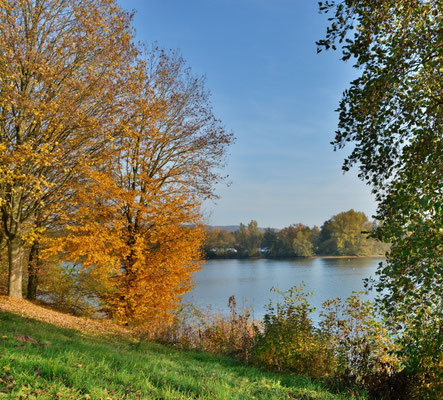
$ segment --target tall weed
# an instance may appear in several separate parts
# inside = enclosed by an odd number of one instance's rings
[[[251,318],[252,313],[250,308],[244,305],[238,309],[235,297],[231,296],[228,301],[228,306],[231,312],[228,316],[218,313],[213,313],[209,311],[203,311],[189,304],[186,305],[177,310],[173,323],[168,326],[162,331],[155,335],[155,339],[160,341],[169,343],[177,347],[184,348],[202,350],[214,354],[222,354],[235,357],[245,362],[249,361],[251,350],[254,344],[256,331],[258,323]]]

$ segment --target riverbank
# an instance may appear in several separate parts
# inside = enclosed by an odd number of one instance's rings
[[[241,400],[245,399],[272,400],[288,399],[299,400],[343,400],[353,398],[348,394],[335,394],[324,388],[321,383],[287,373],[275,373],[248,366],[228,357],[216,356],[194,351],[180,350],[154,343],[122,337],[120,331],[115,332],[112,324],[100,332],[90,329],[85,318],[75,319],[68,315],[63,319],[59,313],[21,301],[14,309],[11,301],[0,298],[0,399],[7,399],[90,399],[100,399],[115,400],[119,399],[220,400]],[[70,329],[60,325],[63,321],[69,321]],[[38,308],[41,312],[40,321],[35,319]],[[30,319],[25,303],[33,313]],[[89,321],[93,328],[97,321]],[[118,338],[112,333],[119,333]]]

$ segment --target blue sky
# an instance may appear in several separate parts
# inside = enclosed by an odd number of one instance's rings
[[[376,205],[368,187],[357,178],[356,170],[344,175],[341,170],[342,162],[350,148],[335,152],[330,144],[337,124],[337,107],[343,91],[356,75],[351,63],[339,61],[339,54],[332,52],[316,54],[315,41],[323,36],[327,22],[325,16],[318,14],[316,0],[118,0],[123,7],[136,11],[134,22],[138,40],[148,43],[157,42],[161,47],[179,50],[195,73],[206,76],[216,116],[236,135],[236,143],[230,148],[226,173],[230,175],[231,186],[218,186],[219,201],[205,204],[206,222],[215,225],[229,225],[256,219],[260,226],[282,227],[298,222],[320,225],[336,213],[353,208],[370,216],[374,214]]]

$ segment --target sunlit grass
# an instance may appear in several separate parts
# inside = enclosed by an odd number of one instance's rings
[[[7,313],[0,312],[0,399],[7,399],[192,399],[270,399],[348,399],[350,395],[337,395],[331,393],[319,384],[306,378],[274,373],[247,366],[232,359],[190,351],[179,350],[153,343],[139,343],[102,337],[89,337],[76,332]]]

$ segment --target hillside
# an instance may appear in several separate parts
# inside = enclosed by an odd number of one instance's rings
[[[169,399],[199,399],[203,400],[252,399],[306,399],[343,400],[350,397],[330,393],[320,385],[302,377],[295,377],[290,374],[278,374],[247,366],[229,358],[190,351],[179,350],[153,343],[141,343],[132,339],[122,337],[123,331],[113,325],[70,316],[49,310],[24,301],[16,302],[0,297],[0,399]]]

